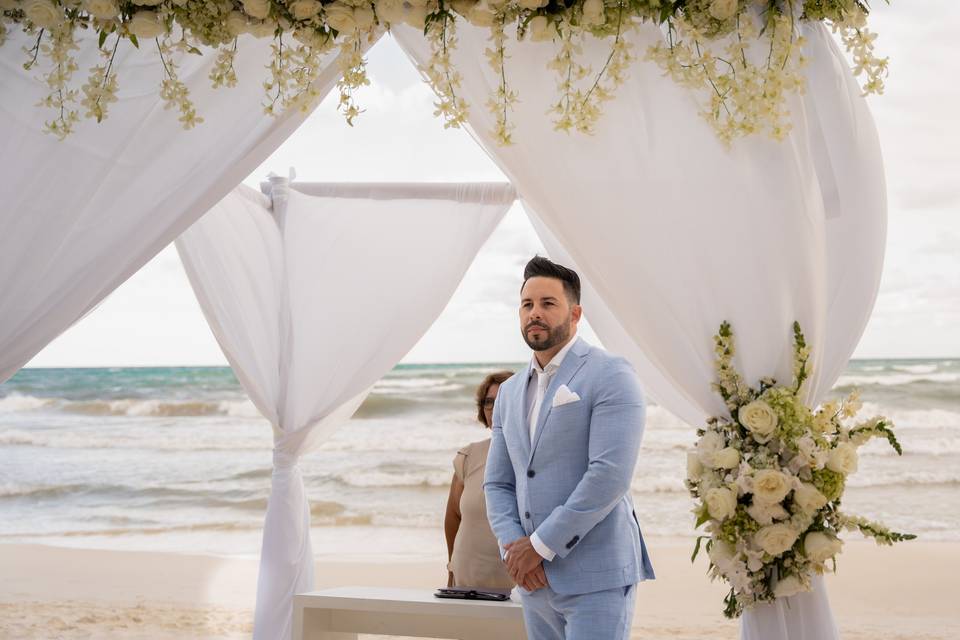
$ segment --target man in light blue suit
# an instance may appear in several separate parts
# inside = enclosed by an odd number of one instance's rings
[[[626,640],[630,634],[635,599],[634,584],[654,576],[633,506],[630,487],[644,427],[645,405],[637,377],[628,362],[591,346],[575,335],[581,314],[579,277],[571,270],[537,256],[526,265],[519,312],[522,335],[534,353],[529,367],[501,384],[496,401],[484,484],[489,522],[505,554],[508,571],[520,587],[528,638],[535,640]]]

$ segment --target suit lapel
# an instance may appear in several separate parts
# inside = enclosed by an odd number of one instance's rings
[[[560,369],[553,377],[545,392],[538,417],[533,444],[530,450],[529,460],[532,460],[538,444],[547,425],[547,419],[552,409],[552,402],[558,388],[568,383],[582,366],[585,361],[585,357],[589,351],[589,347],[579,336],[561,364]]]
[[[527,400],[527,390],[529,379],[529,367],[521,373],[516,374],[524,377],[518,386],[517,397],[518,395],[517,408],[515,412],[517,426],[516,435],[520,443],[521,451],[523,455],[520,459],[525,459],[529,460],[530,454],[530,447],[529,426],[527,418],[526,404]]]

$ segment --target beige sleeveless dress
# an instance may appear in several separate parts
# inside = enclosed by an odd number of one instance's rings
[[[452,556],[448,568],[454,575],[454,587],[477,587],[495,589],[512,589],[514,585],[500,556],[498,544],[488,523],[483,487],[484,471],[490,444],[490,439],[467,445],[458,452],[453,462],[455,474],[465,487],[460,500],[461,523],[455,538]]]

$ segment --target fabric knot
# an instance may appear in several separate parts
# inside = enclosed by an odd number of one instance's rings
[[[296,467],[299,461],[298,457],[289,453],[274,448],[273,451],[273,467],[275,471],[290,470]]]

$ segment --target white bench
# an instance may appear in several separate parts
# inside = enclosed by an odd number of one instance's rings
[[[393,635],[464,640],[526,640],[521,604],[513,600],[501,602],[441,599],[433,597],[431,590],[366,587],[341,587],[294,596],[293,611],[292,640],[357,640],[359,634]]]

